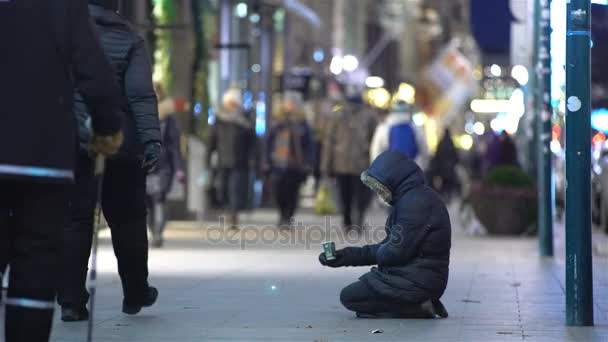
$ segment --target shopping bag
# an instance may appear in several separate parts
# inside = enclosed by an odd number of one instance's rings
[[[315,214],[320,215],[332,215],[336,213],[336,207],[334,201],[333,195],[331,189],[328,184],[325,182],[321,184],[317,193],[315,201]]]

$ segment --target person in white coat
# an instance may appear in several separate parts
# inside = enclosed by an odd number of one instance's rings
[[[382,153],[389,150],[397,150],[412,159],[424,170],[428,164],[429,156],[430,155],[424,132],[421,127],[416,126],[412,120],[412,106],[403,101],[400,101],[393,105],[391,113],[377,127],[374,133],[370,149],[370,160],[373,161]]]

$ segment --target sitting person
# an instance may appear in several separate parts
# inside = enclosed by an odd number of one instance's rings
[[[342,304],[362,318],[446,318],[448,314],[440,300],[448,284],[449,262],[451,243],[451,227],[448,212],[443,202],[437,194],[425,184],[423,172],[414,161],[397,151],[388,151],[381,154],[361,177],[362,181],[377,193],[385,201],[392,206],[392,212],[386,223],[387,238],[378,244],[361,247],[349,247],[335,251],[336,258],[328,261],[323,252],[318,258],[322,265],[332,267],[378,265],[365,274],[356,282],[343,289],[340,296]]]

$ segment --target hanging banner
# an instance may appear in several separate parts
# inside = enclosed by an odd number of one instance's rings
[[[458,111],[461,107],[474,92],[476,83],[473,77],[473,69],[471,64],[467,58],[458,50],[454,44],[449,44],[438,56],[422,73],[419,78],[419,82],[416,88],[416,103],[428,116],[444,115],[448,114],[452,111]]]

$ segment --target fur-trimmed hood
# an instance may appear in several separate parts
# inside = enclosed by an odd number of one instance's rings
[[[381,196],[387,203],[392,205],[410,190],[425,184],[424,174],[418,165],[412,160],[401,153],[396,151],[386,151],[376,158],[368,170],[362,173],[361,181]]]

